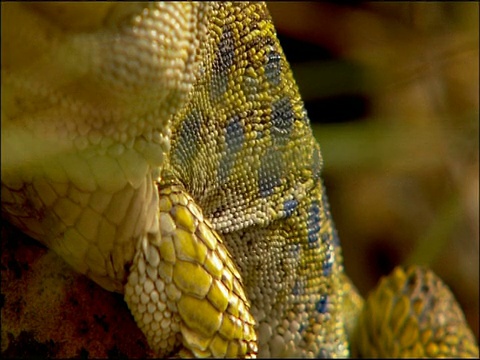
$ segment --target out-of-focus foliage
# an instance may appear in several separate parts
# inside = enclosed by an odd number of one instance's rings
[[[382,274],[388,273],[396,264],[414,262],[428,265],[448,283],[464,310],[471,326],[478,339],[479,323],[479,120],[479,3],[472,2],[352,2],[348,5],[321,2],[268,3],[279,34],[286,39],[284,48],[304,98],[324,157],[324,176],[333,214],[344,250],[346,269],[363,294],[372,288]],[[328,117],[327,112],[344,114],[341,123],[315,124]],[[352,95],[363,100],[363,107],[351,101]]]

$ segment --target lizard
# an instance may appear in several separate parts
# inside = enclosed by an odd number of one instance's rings
[[[341,249],[321,178],[322,158],[293,76],[264,3],[151,3],[2,3],[2,216],[58,254],[71,266],[106,289],[123,293],[127,304],[152,349],[160,356],[205,357],[335,357],[358,356],[478,356],[478,347],[456,301],[441,280],[425,268],[396,269],[364,303],[343,270]]]

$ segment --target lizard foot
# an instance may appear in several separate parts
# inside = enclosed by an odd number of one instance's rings
[[[254,328],[255,321],[250,313],[249,304],[245,295],[240,275],[225,245],[208,220],[204,218],[201,210],[180,185],[159,184],[159,233],[148,233],[139,241],[125,290],[125,299],[137,323],[144,333],[152,349],[160,355],[167,355],[179,350],[178,356],[185,357],[195,356],[232,357],[255,356],[257,352],[256,335]]]
[[[353,336],[352,347],[352,355],[358,357],[395,357],[399,358],[408,357],[478,357],[479,352],[473,334],[466,323],[465,319],[459,305],[446,285],[431,271],[425,268],[414,266],[404,269],[397,267],[389,277],[383,279],[375,291],[370,294],[361,313]]]

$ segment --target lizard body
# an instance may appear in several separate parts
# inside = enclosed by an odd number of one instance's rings
[[[361,301],[343,271],[341,251],[321,179],[321,153],[310,129],[309,120],[264,3],[176,3],[80,4],[73,6],[46,3],[40,5],[2,4],[2,212],[12,223],[59,254],[76,270],[85,274],[105,288],[124,293],[127,304],[153,350],[160,355],[233,357],[258,356],[346,357],[349,353],[347,332],[359,339],[359,354],[369,354],[361,347],[371,341],[353,332]],[[415,330],[409,315],[408,285],[402,294],[402,284],[438,283],[417,270],[395,273],[392,282],[378,297],[394,309],[392,317],[398,328],[405,321],[408,332],[402,339],[410,354],[479,354],[472,336],[460,321],[460,331],[443,346],[424,351],[435,336]],[[436,300],[424,303],[422,290],[415,290],[411,307],[421,312],[437,309]],[[455,301],[443,294],[438,303],[451,305]],[[454,304],[453,323],[462,318]],[[392,340],[392,354],[400,354],[397,342]],[[27,25],[19,31],[13,26],[18,20]],[[365,310],[375,313],[375,302]]]

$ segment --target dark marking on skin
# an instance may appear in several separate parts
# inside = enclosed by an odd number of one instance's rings
[[[334,255],[332,246],[327,246],[326,249],[325,258],[322,264],[322,269],[324,277],[325,276],[329,276],[332,272],[333,267],[334,263]]]
[[[272,103],[272,111],[271,115],[272,121],[272,127],[271,129],[272,137],[275,143],[281,146],[287,144],[290,139],[290,135],[293,123],[294,123],[295,119],[291,103],[289,97],[283,97],[278,100]]]
[[[261,159],[261,163],[258,172],[258,179],[260,195],[264,198],[269,196],[274,193],[274,188],[280,185],[282,180],[284,171],[284,167],[283,154],[279,151],[272,147],[267,149],[265,153]]]
[[[181,125],[181,129],[180,129],[175,150],[172,153],[172,158],[181,165],[185,167],[190,166],[197,151],[197,147],[200,142],[202,124],[200,115],[194,108],[191,113],[187,115]]]
[[[304,294],[304,287],[302,283],[298,280],[296,280],[292,289],[292,294],[296,296],[300,296],[300,295]]]
[[[218,171],[219,184],[225,183],[236,160],[238,152],[241,150],[245,140],[245,134],[244,127],[239,117],[240,116],[235,115],[229,122],[225,129],[225,146],[224,155],[220,161]]]
[[[211,89],[210,96],[212,101],[219,101],[219,100],[227,90],[228,86],[228,74],[232,66],[235,62],[235,45],[233,32],[230,25],[225,25],[218,47],[217,55],[212,65],[212,76],[210,88]]]
[[[284,210],[287,218],[291,216],[297,207],[298,205],[298,201],[295,199],[291,199],[289,200],[285,200],[283,206],[284,204]]]
[[[267,55],[267,61],[265,65],[265,75],[267,79],[272,85],[277,86],[280,84],[281,80],[282,64],[281,59],[281,55],[275,50],[271,50]]]
[[[308,216],[307,220],[308,242],[309,247],[319,247],[318,239],[319,241],[320,221],[321,221],[320,214],[320,205],[317,200],[313,200],[310,207]]]
[[[321,295],[321,297],[317,302],[315,305],[316,310],[320,313],[323,314],[327,312],[328,303],[328,299],[327,295]]]

